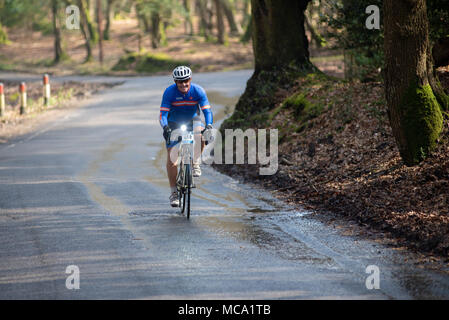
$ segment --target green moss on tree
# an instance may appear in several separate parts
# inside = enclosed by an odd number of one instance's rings
[[[403,112],[402,125],[404,129],[404,133],[408,146],[405,150],[401,150],[401,155],[407,165],[413,165],[418,163],[427,157],[427,156],[434,148],[443,126],[443,119],[440,107],[430,85],[421,86],[415,81],[407,89],[401,102]]]
[[[321,114],[324,108],[323,105],[317,104],[312,103],[308,100],[303,92],[298,92],[289,97],[284,100],[283,105],[286,108],[293,110],[293,114],[296,120],[301,123],[307,121],[316,117]]]

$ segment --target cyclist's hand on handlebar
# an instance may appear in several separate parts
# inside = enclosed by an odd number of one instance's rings
[[[211,124],[208,124],[205,129],[200,132],[203,134],[205,141],[206,146],[208,143],[213,141],[213,138],[212,131],[211,131],[213,128]]]
[[[171,133],[172,131],[168,125],[165,125],[163,128],[163,136],[167,143],[169,142]]]
[[[202,135],[206,130],[211,130],[213,128],[211,124],[208,124],[205,129],[201,131]]]

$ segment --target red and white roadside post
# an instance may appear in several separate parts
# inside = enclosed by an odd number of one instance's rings
[[[4,87],[3,83],[0,83],[0,117],[2,117],[4,116],[5,108],[5,100],[4,91]]]
[[[25,82],[21,82],[19,89],[20,95],[20,113],[21,115],[26,113],[27,102],[26,87]]]
[[[44,106],[48,107],[50,104],[50,86],[48,73],[43,76],[43,92],[44,102]]]

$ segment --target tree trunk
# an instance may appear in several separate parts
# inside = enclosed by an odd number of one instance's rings
[[[105,40],[109,40],[110,38],[110,32],[111,20],[112,10],[114,3],[115,0],[107,0],[106,13],[106,23],[103,35],[103,39]]]
[[[214,0],[215,4],[217,21],[217,28],[218,34],[217,32],[218,43],[220,44],[224,44],[226,43],[226,39],[225,28],[223,17],[223,10],[222,5],[220,0]]]
[[[184,26],[184,31],[186,35],[188,35],[192,36],[194,32],[193,29],[192,19],[191,17],[190,0],[183,0],[183,4],[184,8],[186,11],[186,16]]]
[[[160,16],[158,12],[152,12],[151,15],[151,43],[153,48],[155,49],[159,47],[160,46],[161,36],[161,31],[160,26],[161,28],[161,21]]]
[[[240,40],[241,42],[246,43],[250,41],[252,37],[252,28],[253,24],[252,22],[252,18],[250,15],[249,19],[249,23],[248,21],[245,31]]]
[[[209,35],[213,33],[213,18],[215,13],[214,8],[214,0],[207,0],[205,1],[206,7],[205,5],[206,11],[206,16]]]
[[[82,33],[85,40],[86,54],[85,62],[89,62],[93,59],[92,50],[92,43],[89,32],[88,31],[88,25],[87,21],[86,12],[84,9],[84,7],[86,4],[84,0],[78,0],[78,5],[80,9],[80,28]]]
[[[151,31],[147,18],[143,12],[143,11],[142,7],[140,3],[136,3],[135,8],[139,26],[142,30],[143,28],[144,33],[150,33]]]
[[[251,10],[250,6],[251,0],[243,0],[243,4],[242,15],[241,25],[245,27],[246,25],[247,27],[248,23],[251,23]]]
[[[90,39],[89,41],[89,36],[87,30],[86,32],[86,27],[81,24],[80,27],[82,33],[85,40],[86,54],[85,62],[88,62],[93,60],[92,49],[92,45]]]
[[[144,50],[142,37],[143,39],[142,30],[145,32],[146,32],[147,25],[145,17],[141,14],[141,9],[138,3],[135,4],[136,16],[137,14],[138,30],[137,38],[138,40],[138,52],[140,53]]]
[[[98,40],[98,33],[97,33],[93,22],[90,15],[90,11],[89,7],[91,7],[91,4],[85,0],[78,0],[79,4],[80,11],[80,15],[84,17],[87,28],[89,34],[89,38],[91,42],[91,43],[96,44]]]
[[[255,58],[255,65],[256,73],[260,71],[289,65],[291,62],[297,65],[310,66],[309,58],[308,43],[305,33],[304,22],[304,13],[308,3],[312,0],[285,0],[280,2],[273,0],[252,0],[253,45]]]
[[[225,120],[220,130],[228,128],[240,128],[244,130],[250,127],[259,127],[267,125],[264,119],[267,111],[272,109],[279,102],[276,93],[281,89],[288,90],[296,79],[306,74],[318,70],[309,62],[308,44],[304,27],[304,12],[310,0],[286,0],[282,1],[268,0],[252,0],[252,34],[255,62],[255,69],[254,73],[247,83],[245,91],[239,100],[231,117]]]
[[[52,0],[52,19],[54,38],[54,64],[58,63],[62,60],[65,55],[62,48],[62,41],[61,30],[59,21],[58,16],[58,1],[56,0]]]
[[[442,111],[449,111],[449,95],[445,91],[440,82],[436,73],[435,66],[434,57],[432,54],[432,48],[434,51],[435,47],[431,48],[429,45],[427,55],[427,68],[429,76],[429,82],[433,92]]]
[[[103,39],[102,22],[103,18],[102,15],[102,11],[101,0],[97,0],[97,5],[96,3],[97,9],[97,21],[99,40],[98,42],[99,46],[99,60],[102,65],[103,61]]]
[[[431,85],[435,80],[433,74],[433,65],[431,61],[426,4],[425,0],[384,0],[384,18],[385,88],[386,98],[392,130],[398,146],[400,154],[406,165],[414,165],[425,159],[434,147],[442,129],[442,116],[440,108]]]
[[[323,39],[315,28],[310,22],[309,24],[309,20],[306,15],[305,18],[305,24],[311,35],[311,40],[313,40],[317,48],[319,48],[323,47],[323,42],[322,44]]]
[[[243,33],[242,27],[236,22],[232,6],[229,0],[220,0],[222,8],[226,17],[226,19],[228,22],[229,27],[232,34],[239,35]]]
[[[211,31],[211,26],[209,25],[207,8],[206,6],[207,0],[197,0],[197,5],[198,11],[200,16],[199,25],[200,34],[204,36],[208,40],[211,34],[210,29]]]

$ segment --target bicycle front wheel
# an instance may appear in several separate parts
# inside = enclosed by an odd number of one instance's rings
[[[186,202],[186,195],[185,190],[181,192],[181,197],[180,202],[182,198],[182,206],[181,213],[184,213]],[[181,204],[180,205],[181,207]]]
[[[191,190],[192,178],[191,165],[189,164],[185,164],[185,181],[184,186],[185,186],[183,198],[183,209],[185,208],[186,210],[186,216],[188,220],[190,216],[190,200]]]
[[[185,178],[185,166],[181,163],[180,167],[179,165],[179,170],[177,175],[176,182],[178,193],[179,202],[179,206],[181,210],[181,213],[184,213],[185,207],[185,184],[184,186]]]

